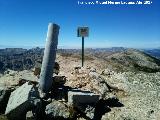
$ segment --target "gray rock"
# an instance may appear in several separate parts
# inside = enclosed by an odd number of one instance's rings
[[[99,74],[96,72],[92,72],[92,70],[89,74],[90,77],[95,79],[99,79]]]
[[[113,75],[114,73],[114,71],[110,70],[112,69],[106,68],[103,72],[102,70],[102,75]]]
[[[90,119],[94,119],[95,107],[95,105],[93,104],[81,104],[77,106],[77,109],[81,111],[83,113]]]
[[[90,71],[91,72],[96,72],[96,69],[95,68],[91,68]]]
[[[53,102],[51,103],[46,106],[46,110],[45,110],[47,117],[47,119],[60,118],[65,118],[66,119],[70,117],[70,112],[67,106],[61,102],[54,100],[55,101],[51,101]]]
[[[94,119],[95,107],[91,106],[88,105],[85,110],[86,116],[90,118],[90,119]]]
[[[5,113],[9,119],[14,120],[21,120],[26,119],[26,113],[30,110],[36,105],[38,100],[36,99],[39,99],[39,93],[37,89],[37,87],[36,89],[33,85],[26,83],[24,84],[11,93],[7,106]]]
[[[91,82],[93,89],[92,87],[93,90],[91,91],[97,93],[101,95],[101,97],[103,97],[107,94],[106,93],[110,91],[109,86],[103,77],[101,77],[101,75],[96,72],[90,72],[89,75],[91,78]]]
[[[12,90],[4,86],[0,87],[0,113],[4,113],[5,111],[5,109],[7,105],[9,99],[10,93],[11,95]]]
[[[33,111],[28,111],[26,115],[26,120],[36,120],[32,112]]]

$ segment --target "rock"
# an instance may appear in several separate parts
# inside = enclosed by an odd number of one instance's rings
[[[11,95],[12,90],[4,86],[0,87],[0,113],[4,113],[5,111],[5,109],[7,105],[9,99],[10,93]]]
[[[86,103],[84,104],[91,103],[96,103],[99,99],[100,96],[97,94],[92,93],[87,91],[73,90],[71,91],[69,91],[68,94],[68,103],[76,106],[79,104],[81,104]]]
[[[93,79],[92,81],[91,79],[92,85],[93,89],[92,87],[93,91],[95,90],[95,93],[97,91],[100,95],[101,93],[101,96],[105,95],[106,93],[110,91],[106,82],[100,82],[99,79]]]
[[[41,68],[39,67],[35,67],[34,70],[33,74],[36,76],[39,76],[41,71]]]
[[[33,73],[35,76],[39,76],[41,71],[42,61],[36,61],[35,66]],[[56,61],[55,63],[53,73],[55,73],[57,76],[59,73],[59,71],[60,67],[58,63]]]
[[[53,101],[51,102],[53,103],[48,104],[46,107],[45,111],[47,116],[47,120],[50,119],[48,120],[56,118],[59,119],[57,118],[61,119],[59,118],[63,119],[62,118],[66,119],[70,117],[70,112],[67,106],[61,102],[55,100]]]
[[[87,71],[88,70],[84,67],[80,67],[82,68],[78,69],[78,74],[85,74]]]
[[[36,76],[39,76],[41,71],[42,61],[41,60],[37,60],[35,63],[33,74]]]
[[[53,72],[57,75],[59,74],[60,67],[58,63],[59,62],[55,62],[54,68]]]
[[[26,120],[36,120],[32,112],[33,111],[28,111],[26,115]]]
[[[89,74],[90,77],[95,79],[99,79],[99,74],[96,72],[92,72],[92,70]]]
[[[90,118],[91,119],[95,118],[94,117],[95,109],[95,107],[88,105],[85,110],[86,116]]]
[[[9,70],[7,70],[3,73],[5,74],[9,74]]]
[[[96,69],[95,68],[91,68],[90,71],[91,72],[96,72]]]
[[[64,76],[59,76],[57,75],[53,77],[54,85],[61,85],[65,84],[66,80],[66,77]]]
[[[87,116],[89,119],[94,119],[95,108],[95,104],[79,104],[77,107],[77,109]]]
[[[88,120],[82,117],[76,119],[79,120]]]
[[[86,66],[86,69],[91,69],[91,67],[90,66]]]
[[[109,87],[104,78],[101,77],[98,73],[94,72],[90,72],[89,75],[91,77],[90,88],[90,89],[92,92],[100,94],[102,98],[105,94],[107,94],[105,93],[110,91]]]
[[[20,78],[18,82],[18,86],[21,86],[27,82],[29,82],[29,84],[37,85],[38,83],[38,81],[34,81],[30,80],[32,81]]]
[[[21,86],[27,82],[29,81],[24,79],[19,79],[18,84],[18,86]]]
[[[114,73],[115,72],[111,70],[107,68],[107,70],[106,68],[103,72],[102,70],[102,75],[113,75]]]
[[[75,68],[74,66],[74,70],[78,70],[82,68],[80,66],[76,66]]]
[[[31,84],[29,84],[28,82],[24,84],[11,93],[7,106],[5,113],[9,119],[14,120],[21,120],[26,119],[26,113],[30,110],[31,110],[37,105],[37,101],[39,101],[39,93],[37,89],[38,88],[36,88]]]
[[[8,72],[10,76],[15,76],[17,72],[15,71],[10,70],[9,72]]]
[[[31,71],[27,71],[25,70],[21,77],[21,79],[29,81],[38,81],[38,78],[34,75],[33,74]]]

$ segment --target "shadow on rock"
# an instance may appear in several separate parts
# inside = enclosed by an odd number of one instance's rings
[[[116,98],[110,98],[106,100],[101,99],[101,101],[100,99],[96,106],[94,114],[94,120],[101,120],[102,115],[104,115],[106,113],[111,111],[111,109],[109,108],[116,107],[123,107],[124,105]]]

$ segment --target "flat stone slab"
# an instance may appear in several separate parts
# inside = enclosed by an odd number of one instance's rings
[[[25,117],[24,114],[34,106],[34,102],[39,98],[39,93],[37,89],[31,84],[29,84],[28,82],[24,84],[11,93],[7,106],[5,113],[6,114],[8,118],[15,119],[21,119],[18,117]]]
[[[69,91],[68,94],[68,103],[70,104],[74,104],[72,105],[77,104],[86,104],[89,103],[87,104],[95,103],[99,101],[100,95],[92,93],[92,92],[87,91],[75,90],[71,90],[73,91]]]

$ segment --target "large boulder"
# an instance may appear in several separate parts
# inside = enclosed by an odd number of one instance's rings
[[[12,91],[12,89],[8,88],[5,86],[0,86],[0,113],[4,113],[5,111],[5,109],[7,105],[10,95]]]
[[[61,102],[55,100],[53,101],[49,104],[46,106],[46,110],[45,110],[47,118],[47,120],[54,119],[55,118],[60,119],[64,118],[62,119],[69,119],[69,118],[71,115],[69,109],[66,105]]]
[[[7,106],[5,113],[9,119],[14,120],[22,120],[26,118],[26,114],[28,111],[33,109],[37,104],[40,100],[39,98],[39,94],[38,90],[34,85],[30,84],[28,83],[30,82],[28,82],[24,84],[11,93]]]

